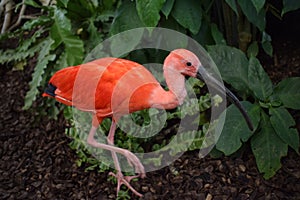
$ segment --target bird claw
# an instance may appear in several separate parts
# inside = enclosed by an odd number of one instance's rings
[[[119,191],[122,184],[126,185],[134,194],[140,197],[144,196],[138,192],[130,185],[130,181],[135,178],[137,178],[141,176],[141,173],[140,175],[128,176],[124,176],[121,172],[117,172],[116,174],[112,172],[109,173],[110,176],[114,176],[117,180],[118,181],[117,186],[117,197],[119,192]]]

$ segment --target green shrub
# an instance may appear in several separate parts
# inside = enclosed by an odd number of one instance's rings
[[[287,78],[274,86],[258,60],[258,59],[252,56],[248,60],[243,52],[235,48],[222,45],[208,46],[208,51],[216,63],[224,80],[233,86],[240,95],[249,100],[243,102],[250,115],[255,127],[255,131],[251,132],[248,128],[241,115],[234,106],[230,106],[226,111],[226,118],[223,131],[215,147],[226,155],[230,155],[236,152],[245,142],[250,141],[252,150],[255,156],[259,171],[263,173],[266,179],[272,177],[281,166],[280,161],[282,157],[287,155],[288,145],[299,154],[299,134],[295,127],[295,122],[293,118],[290,114],[287,109],[300,109],[300,105],[298,100],[300,96],[299,85],[300,87],[300,77]]]

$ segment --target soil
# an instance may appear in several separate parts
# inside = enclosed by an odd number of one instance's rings
[[[78,167],[76,163],[77,155],[68,145],[71,140],[64,134],[66,123],[62,115],[56,120],[52,120],[45,117],[38,119],[38,115],[35,109],[28,111],[22,111],[25,95],[35,61],[30,61],[29,67],[22,71],[12,71],[7,67],[0,67],[0,94],[2,94],[0,102],[0,158],[0,199],[116,199],[116,185],[108,180],[108,172],[100,173],[96,171],[85,171],[85,166]],[[232,157],[213,158],[207,157],[200,159],[197,151],[187,152],[182,156],[170,167],[166,167],[161,170],[147,173],[147,177],[131,183],[135,189],[144,194],[143,199],[212,199],[216,200],[223,199],[300,199],[300,161],[299,156],[293,150],[289,150],[288,156],[282,159],[282,167],[272,179],[266,181],[258,171],[254,158],[250,150],[246,149],[243,154]],[[300,76],[300,47],[294,38],[280,37],[273,36],[274,58],[263,55],[259,56],[265,69],[275,83],[287,77]],[[300,116],[298,112],[292,112],[297,124],[298,132],[300,129]],[[133,199],[139,199],[130,193]]]

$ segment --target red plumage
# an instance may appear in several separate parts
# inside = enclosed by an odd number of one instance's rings
[[[56,87],[56,90],[54,91],[56,100],[69,106],[74,106],[80,110],[96,113],[99,123],[105,117],[113,117],[116,119],[125,114],[151,107],[149,101],[151,93],[156,87],[160,87],[160,85],[148,70],[138,63],[123,59],[115,58],[103,58],[91,62],[76,66],[67,67],[55,73],[50,80],[49,83]],[[46,93],[45,92],[42,96],[52,96]]]

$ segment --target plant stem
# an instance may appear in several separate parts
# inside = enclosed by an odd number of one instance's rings
[[[12,25],[8,30],[10,31],[16,27],[20,25],[21,21],[23,18],[26,8],[25,0],[23,0],[21,9],[19,15],[19,16],[15,24]]]
[[[1,34],[5,33],[8,28],[11,21],[11,17],[12,13],[11,14],[13,2],[12,0],[8,0],[6,1],[4,0],[3,3],[2,2],[0,3],[3,4],[3,7],[5,3],[5,13],[4,20],[1,31]]]

